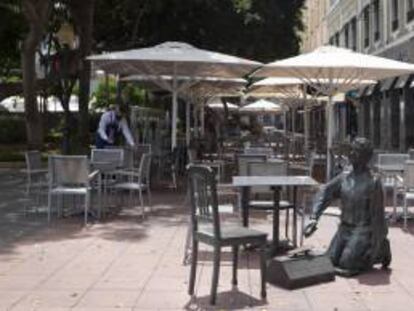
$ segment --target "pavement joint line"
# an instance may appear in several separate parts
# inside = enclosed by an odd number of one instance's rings
[[[109,270],[114,264],[116,261],[120,260],[122,256],[127,250],[131,248],[133,244],[129,243],[123,247],[116,256],[115,254],[114,257],[108,265],[91,285],[87,288],[85,290],[82,295],[80,295],[78,300],[77,301],[74,305],[69,308],[72,309],[77,307],[77,306],[80,302],[86,295],[86,294],[90,292],[97,283],[101,277],[103,277]]]
[[[139,301],[148,284],[155,273],[160,267],[160,264],[163,258],[165,257],[168,250],[171,246],[171,243],[177,235],[178,230],[179,232],[179,228],[180,227],[176,226],[173,233],[167,242],[167,246],[164,250],[159,256],[154,269],[152,269],[151,273],[147,278],[147,279],[144,283],[142,288],[137,297],[133,305],[133,310],[136,308]]]
[[[308,295],[304,289],[302,292],[302,294],[304,297],[307,305],[310,311],[314,311],[312,310],[319,311],[317,310],[316,310],[313,308],[308,296]]]
[[[93,241],[92,241],[86,245],[84,249],[80,252],[78,252],[67,260],[61,265],[55,269],[47,276],[34,286],[34,288],[29,290],[28,292],[10,306],[10,310],[11,310],[19,303],[24,299],[30,295],[30,294],[35,292],[35,290],[39,288],[39,286],[43,284],[55,275],[62,269],[71,262],[82,254],[87,251],[87,249],[95,242]]]

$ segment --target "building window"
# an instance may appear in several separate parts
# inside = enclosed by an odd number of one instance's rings
[[[409,22],[413,20],[414,18],[414,0],[407,0],[407,22]]]
[[[354,17],[351,21],[351,46],[352,50],[356,51],[357,47],[357,19]]]
[[[334,42],[335,46],[339,47],[340,45],[340,35],[338,31],[335,35],[335,44]]]
[[[366,6],[363,12],[364,30],[364,46],[365,48],[369,46],[370,36],[370,21],[369,6]]]
[[[399,10],[399,6],[398,4],[399,0],[392,0],[391,9],[391,16],[392,18],[391,23],[392,31],[394,31],[398,29],[399,25],[398,16]]]
[[[349,48],[349,26],[347,23],[344,27],[344,46],[347,48]]]
[[[373,3],[374,17],[374,40],[377,41],[380,39],[380,13],[379,0],[375,0]]]

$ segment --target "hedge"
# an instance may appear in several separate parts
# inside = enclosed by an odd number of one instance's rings
[[[0,144],[4,144],[13,143],[13,144],[24,143],[26,142],[26,129],[25,118],[22,116],[0,116]]]

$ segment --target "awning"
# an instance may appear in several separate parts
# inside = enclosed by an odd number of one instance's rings
[[[381,81],[380,84],[381,85],[380,90],[382,92],[390,90],[392,87],[397,78],[393,77],[393,78],[386,79]]]
[[[399,76],[397,81],[394,86],[394,88],[399,89],[404,88],[407,84],[408,80],[410,79],[410,75],[402,75],[404,76]]]
[[[364,96],[371,96],[373,94],[376,87],[376,85],[371,85],[366,88]]]
[[[357,93],[356,91],[355,98],[360,98],[366,95],[366,92],[370,86],[365,86],[367,87],[363,87],[357,90],[359,91]]]

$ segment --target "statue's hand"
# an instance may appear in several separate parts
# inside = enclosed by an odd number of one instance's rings
[[[306,226],[304,230],[304,234],[305,238],[307,238],[311,236],[317,229],[317,225],[318,223],[316,219],[312,219]]]

